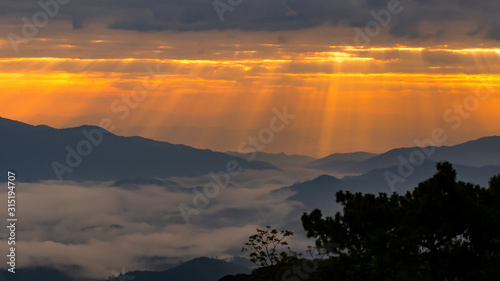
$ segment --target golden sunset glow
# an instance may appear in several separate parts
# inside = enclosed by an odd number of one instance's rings
[[[0,125],[4,190],[0,192],[4,225],[0,240],[7,240],[1,277],[16,273],[16,281],[36,279],[77,281],[131,279],[155,281],[204,280],[444,280],[492,280],[497,276],[500,251],[494,247],[500,232],[495,231],[500,173],[500,37],[499,0],[414,1],[410,0],[321,1],[165,0],[12,0],[0,2]]]
[[[222,58],[200,59],[106,58],[85,59],[44,57],[0,58],[0,82],[4,86],[0,101],[3,116],[36,124],[49,124],[56,127],[77,126],[85,119],[97,125],[102,118],[114,119],[118,133],[144,136],[203,148],[207,147],[219,150],[235,150],[239,143],[262,126],[272,108],[286,106],[298,116],[290,127],[290,133],[298,140],[287,145],[280,144],[270,150],[283,149],[287,151],[320,156],[335,151],[368,150],[377,151],[393,145],[393,136],[411,124],[417,136],[425,137],[433,127],[446,125],[442,118],[445,111],[474,93],[482,85],[496,89],[500,83],[500,68],[479,57],[489,56],[493,64],[499,57],[499,49],[464,49],[409,47],[330,47],[336,51],[290,52],[281,51],[278,44],[271,44],[275,51],[265,53],[255,50],[235,51],[233,60],[227,55]],[[474,113],[463,129],[493,133],[496,127],[489,120],[496,118],[500,99],[493,94],[488,100],[480,102],[481,110]],[[158,87],[147,91],[147,99],[135,103],[125,123],[120,117],[124,113],[117,109],[120,99],[131,95],[134,88],[142,85],[145,81]],[[473,63],[435,64],[423,58],[436,53],[458,56],[457,61],[473,61]],[[21,108],[8,105],[19,103],[21,99],[27,101]],[[151,78],[146,68],[160,70]],[[477,72],[478,69],[490,69],[488,74]],[[223,132],[227,135],[222,142],[219,136]],[[410,138],[397,141],[411,142]],[[106,41],[93,40],[94,44]]]

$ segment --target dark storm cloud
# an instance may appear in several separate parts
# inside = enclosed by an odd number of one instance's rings
[[[71,16],[72,26],[72,28],[75,30],[84,28],[83,27],[83,20],[81,16],[76,14]]]
[[[362,27],[374,19],[372,13],[387,9],[390,0],[267,0],[147,0],[140,1],[132,0],[111,0],[107,1],[89,0],[73,0],[60,8],[60,12],[56,17],[70,20],[74,29],[80,29],[91,23],[104,23],[108,28],[146,32],[166,30],[183,31],[223,30],[233,29],[263,31],[296,30],[325,24]],[[495,25],[500,6],[499,1],[493,0],[476,1],[470,0],[400,0],[400,4],[404,9],[400,14],[392,16],[388,30],[394,37],[425,38],[431,36],[440,36],[447,32],[453,32],[453,26],[456,21],[468,23],[470,28],[467,32],[471,36],[480,36],[500,40],[499,28]],[[41,9],[35,1],[4,1],[0,1],[0,10],[3,18],[27,16]],[[424,22],[438,24],[443,30],[436,30],[434,34],[423,32],[419,29]],[[216,3],[221,12],[217,13],[214,3]],[[224,21],[220,20],[221,13]],[[11,23],[16,19],[10,19]]]

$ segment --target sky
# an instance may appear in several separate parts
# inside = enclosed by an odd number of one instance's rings
[[[261,146],[263,152],[297,154],[321,157],[336,152],[368,151],[382,152],[395,147],[412,146],[420,140],[431,138],[435,128],[444,128],[448,137],[443,144],[450,145],[486,136],[500,134],[499,116],[500,97],[495,92],[500,83],[500,28],[498,17],[500,2],[491,0],[478,1],[466,0],[433,1],[425,0],[366,0],[362,1],[318,0],[251,0],[210,1],[202,0],[108,0],[79,0],[19,1],[1,0],[0,5],[0,83],[0,116],[32,124],[44,124],[59,128],[89,124],[100,125],[104,119],[112,123],[114,133],[121,135],[138,135],[159,140],[222,151],[236,151],[241,144],[270,126],[276,110],[295,115],[282,131],[275,132],[272,140]]]
[[[258,150],[271,153],[300,154],[321,157],[338,152],[366,151],[379,153],[393,148],[423,144],[451,145],[490,135],[500,135],[500,18],[500,1],[495,0],[92,0],[0,0],[0,116],[35,125],[43,124],[58,128],[74,127],[85,124],[102,126],[119,135],[133,135],[220,151],[238,151],[258,141]],[[300,226],[299,218],[304,209],[292,201],[285,201],[283,194],[268,194],[272,190],[315,177],[324,172],[312,170],[246,171],[189,225],[185,225],[176,203],[192,201],[193,193],[177,192],[155,186],[142,186],[132,189],[116,187],[110,182],[50,182],[22,183],[22,199],[19,252],[19,265],[51,266],[85,276],[99,278],[123,267],[134,269],[160,269],[162,265],[201,256],[237,257],[242,243],[259,225],[288,226],[292,223]],[[211,181],[208,175],[196,178],[172,178],[182,187],[200,186]],[[300,249],[311,243],[301,234],[294,244]]]

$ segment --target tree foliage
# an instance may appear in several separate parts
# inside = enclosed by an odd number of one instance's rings
[[[320,209],[302,216],[303,227],[307,232],[307,236],[316,238],[316,246],[325,248],[325,245],[336,244],[337,248],[328,248],[329,252],[334,255],[329,261],[329,266],[324,271],[332,275],[327,280],[453,280],[456,276],[458,280],[499,280],[500,272],[500,175],[492,178],[487,189],[468,183],[457,181],[455,171],[448,162],[436,164],[437,172],[434,176],[418,185],[414,190],[403,195],[381,193],[377,195],[339,191],[336,195],[336,201],[344,206],[343,211],[338,213],[333,217],[323,217]]]
[[[242,249],[242,251],[249,253],[250,261],[257,265],[266,269],[273,281],[278,280],[277,276],[280,266],[284,266],[292,260],[297,258],[298,254],[292,251],[288,245],[287,238],[293,236],[293,232],[288,230],[283,230],[279,231],[271,228],[272,227],[267,225],[265,229],[258,229],[256,234],[250,236]]]
[[[381,192],[377,195],[339,191],[336,195],[336,201],[343,206],[343,210],[332,217],[324,217],[319,209],[302,215],[302,224],[309,238],[314,238],[316,247],[310,247],[307,251],[317,265],[314,272],[303,275],[288,275],[283,281],[371,281],[421,280],[442,281],[446,280],[463,281],[500,281],[500,174],[490,179],[488,188],[456,180],[456,172],[449,162],[436,163],[437,172],[430,178],[422,182],[413,190],[403,195],[395,193],[389,195]],[[241,281],[282,280],[277,273],[280,269],[290,269],[291,259],[300,260],[299,255],[291,252],[285,239],[293,234],[291,231],[278,231],[268,226],[265,230],[258,229],[257,234],[250,236],[243,250],[250,252],[250,259],[261,268],[250,275],[239,278],[228,277],[228,281]],[[269,274],[263,274],[265,268]],[[279,251],[283,247],[286,251]]]

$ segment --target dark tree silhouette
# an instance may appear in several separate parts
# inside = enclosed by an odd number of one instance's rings
[[[268,226],[264,229],[257,229],[257,233],[249,237],[248,241],[242,249],[245,252],[249,252],[250,261],[263,268],[268,272],[273,281],[277,281],[277,275],[280,268],[278,267],[286,265],[291,260],[297,258],[298,254],[292,251],[288,245],[287,238],[293,236],[293,232],[288,230],[283,230],[279,231],[270,227],[272,226]]]
[[[455,171],[450,163],[445,162],[436,164],[437,172],[434,176],[418,185],[414,190],[403,195],[393,194],[389,196],[383,193],[377,195],[345,192],[339,191],[336,195],[337,202],[344,206],[343,212],[335,214],[335,216],[323,218],[320,209],[302,216],[303,226],[308,236],[316,238],[316,246],[321,247],[334,243],[339,247],[329,250],[334,255],[329,262],[329,270],[336,269],[333,276],[328,280],[441,280],[457,278],[457,280],[499,280],[500,272],[500,176],[493,177],[487,189],[472,184],[457,181]]]

